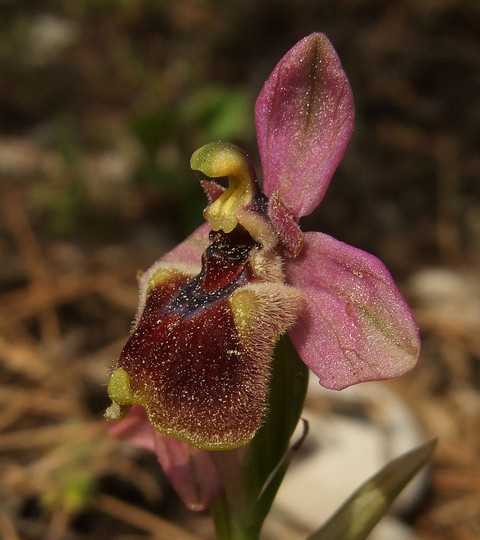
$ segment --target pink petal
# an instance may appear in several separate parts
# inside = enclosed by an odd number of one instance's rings
[[[123,420],[111,424],[109,430],[111,434],[132,444],[139,446],[156,453],[158,460],[174,489],[189,509],[199,511],[208,508],[223,490],[219,474],[208,452],[200,450],[176,439],[161,434],[153,428],[143,407],[134,405]]]
[[[322,386],[338,390],[359,382],[386,379],[403,374],[414,366],[418,357],[420,344],[417,326],[407,305],[382,262],[373,256],[321,233],[306,233],[304,248],[300,256],[293,261],[288,261],[285,269],[288,282],[304,290],[308,309],[289,334],[301,358],[319,378]]]
[[[155,451],[165,473],[177,493],[189,509],[195,511],[201,511],[207,509],[221,493],[222,487],[220,476],[209,453],[153,430],[154,431]]]
[[[301,40],[281,59],[266,82],[256,102],[255,113],[258,142],[262,165],[264,182],[263,187],[265,194],[270,197],[277,189],[282,200],[296,218],[310,214],[322,200],[330,180],[342,157],[353,130],[354,116],[354,105],[351,89],[336,52],[325,35],[316,32]]]

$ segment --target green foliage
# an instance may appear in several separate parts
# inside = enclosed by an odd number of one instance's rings
[[[232,88],[224,88],[216,86],[206,86],[190,96],[181,107],[180,112],[183,125],[192,127],[196,132],[196,136],[200,145],[208,141],[243,139],[253,129],[253,118],[251,101],[244,90]]]

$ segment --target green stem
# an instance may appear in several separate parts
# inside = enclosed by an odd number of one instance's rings
[[[223,495],[211,506],[210,511],[215,525],[216,535],[218,540],[230,540],[230,520],[229,511],[225,496]]]
[[[241,519],[231,513],[226,498],[223,494],[214,504],[210,509],[214,522],[217,540],[258,540],[260,531],[255,528],[250,527]]]

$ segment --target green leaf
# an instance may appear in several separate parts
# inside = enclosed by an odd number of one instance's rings
[[[387,510],[401,491],[422,467],[426,465],[436,445],[435,439],[393,460],[357,490],[329,520],[326,524],[309,536],[307,540],[360,540],[365,539]]]

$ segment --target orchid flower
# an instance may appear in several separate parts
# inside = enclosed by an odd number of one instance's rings
[[[196,475],[190,486],[184,472],[209,455],[203,451],[234,449],[250,442],[261,425],[267,408],[271,360],[276,342],[287,331],[301,359],[327,388],[339,390],[356,383],[399,376],[413,367],[419,354],[419,336],[412,314],[384,265],[376,257],[319,232],[301,232],[298,222],[318,206],[342,157],[353,130],[354,106],[351,89],[334,48],[323,34],[315,33],[298,42],[279,62],[262,89],[256,103],[255,117],[263,178],[263,192],[247,153],[233,144],[218,142],[208,144],[192,154],[191,167],[200,177],[209,202],[204,214],[206,223],[172,251],[155,263],[140,279],[140,302],[132,333],[111,374],[108,390],[112,403],[105,415],[111,421],[121,420],[114,430],[117,434],[153,449],[180,495],[190,507],[201,508],[209,505],[222,487],[214,468],[210,467],[210,480],[205,483]],[[226,188],[220,183],[225,177],[229,180]]]

